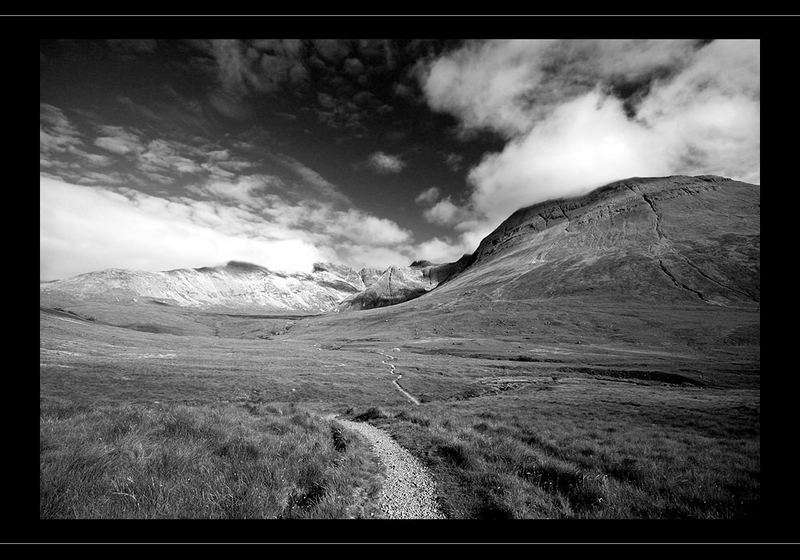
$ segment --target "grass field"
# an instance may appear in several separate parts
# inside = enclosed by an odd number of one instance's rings
[[[373,503],[381,481],[381,468],[369,451],[367,444],[335,423],[327,422],[292,405],[283,407],[251,405],[247,407],[229,405],[197,407],[170,405],[152,407],[137,405],[95,408],[46,404],[40,410],[40,518],[228,518],[239,519],[288,518],[369,518],[374,514]]]
[[[393,408],[371,414],[370,422],[387,430],[402,444],[423,460],[439,481],[440,501],[449,518],[518,518],[752,518],[758,516],[760,491],[759,412],[757,396],[748,391],[714,392],[641,386],[621,388],[610,382],[567,380],[555,386],[530,387],[493,396],[480,397],[453,403],[434,403],[411,410]]]
[[[445,514],[455,518],[749,518],[760,515],[760,383],[758,314],[748,310],[715,308],[703,313],[649,310],[632,304],[616,315],[611,307],[584,308],[574,302],[514,303],[525,312],[517,315],[501,304],[474,306],[475,314],[423,308],[422,298],[393,308],[314,318],[238,316],[146,305],[122,307],[86,303],[42,306],[40,313],[40,465],[41,517],[364,517],[382,478],[372,455],[353,433],[335,433],[321,415],[342,412],[384,428],[432,470]],[[403,387],[423,403],[413,407],[395,388],[381,352],[392,355]],[[345,493],[347,486],[364,489],[357,497]],[[344,452],[335,442],[347,440]]]

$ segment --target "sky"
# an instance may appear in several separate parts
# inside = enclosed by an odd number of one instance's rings
[[[145,39],[139,40],[49,40],[40,42],[40,280],[47,281],[111,267],[152,271],[218,265],[236,259],[287,272],[311,272],[314,263],[324,261],[383,269],[421,259],[447,263],[475,250],[479,242],[516,209],[554,198],[576,196],[613,181],[630,177],[714,174],[760,184],[760,43],[756,40],[450,40]]]

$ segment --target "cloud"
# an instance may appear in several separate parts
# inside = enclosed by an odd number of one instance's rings
[[[44,103],[40,103],[40,153],[65,152],[71,147],[75,147],[82,145],[81,134],[65,115],[61,109],[52,105]]]
[[[398,173],[406,167],[406,163],[398,156],[384,153],[385,152],[378,151],[370,155],[367,159],[367,165],[376,172],[380,174]]]
[[[390,220],[368,215],[355,209],[345,211],[332,214],[328,230],[330,232],[361,244],[370,246],[393,245],[405,243],[411,239],[412,235],[409,231],[399,227],[396,223]]]
[[[593,92],[558,107],[550,116],[527,134],[510,141],[502,152],[489,154],[469,172],[468,179],[474,187],[471,201],[475,209],[492,221],[503,220],[520,207],[548,199],[581,194],[592,188],[626,177],[669,174],[669,167],[663,157],[663,148],[650,130],[627,118],[620,100]]]
[[[318,173],[309,167],[297,160],[289,156],[281,154],[275,154],[273,158],[294,172],[305,184],[309,186],[319,195],[326,199],[342,204],[352,205],[352,201],[345,195],[333,184],[328,181]]]
[[[382,104],[369,92],[361,92],[353,95],[352,100],[348,91],[342,90],[337,97],[323,92],[317,93],[317,101],[321,108],[315,111],[319,121],[334,129],[347,129],[365,132],[366,128],[362,122],[369,113],[370,108],[380,112]],[[366,103],[367,107],[361,107]]]
[[[434,202],[438,199],[440,195],[438,187],[431,187],[419,193],[415,199],[416,204],[430,204]]]
[[[350,50],[349,46],[344,41],[336,39],[324,39],[320,40],[314,40],[314,45],[321,56],[328,62],[334,65],[338,64],[349,54]]]
[[[251,118],[253,113],[250,107],[242,98],[227,91],[211,91],[208,95],[208,100],[212,107],[220,114],[231,119],[243,121]]]
[[[176,144],[160,139],[149,141],[146,151],[139,154],[139,166],[141,170],[157,173],[162,173],[166,171],[176,172],[180,174],[201,172],[202,168],[197,162],[181,154]]]
[[[223,263],[229,260],[240,260],[258,263],[274,269],[310,271],[311,263],[327,255],[309,242],[299,239],[283,239],[271,234],[270,228],[251,227],[240,231],[225,231],[221,224],[235,222],[236,212],[224,209],[217,216],[214,205],[200,202],[172,201],[132,191],[129,196],[107,189],[77,186],[41,177],[40,182],[40,278],[53,279],[110,267],[150,270],[162,270],[180,267],[196,267]]]
[[[113,159],[103,155],[91,153],[71,146],[67,151],[78,156],[91,165],[103,167],[113,164]]]
[[[85,150],[82,135],[65,114],[62,110],[52,105],[40,103],[40,166],[64,174],[68,174],[74,177],[80,176],[79,171],[84,168],[101,167],[107,167],[113,163],[112,159],[104,155],[90,152]]]
[[[415,259],[428,260],[435,263],[442,263],[453,262],[466,253],[471,253],[476,249],[473,247],[464,247],[462,244],[454,243],[448,239],[444,239],[437,237],[419,244],[414,249]]]
[[[364,266],[385,267],[392,264],[407,264],[413,256],[409,248],[413,235],[393,221],[371,215],[356,209],[338,210],[329,204],[308,200],[294,204],[271,192],[268,177],[252,177],[229,183],[211,182],[192,190],[200,199],[177,196],[168,198],[150,195],[130,188],[99,185],[87,187],[40,175],[40,277],[44,280],[66,277],[90,271],[113,267],[146,270],[156,270],[213,265],[233,260],[249,261],[276,270],[311,272],[313,263],[321,260],[339,262],[358,267]]]
[[[327,109],[333,109],[336,105],[336,101],[331,95],[321,92],[317,96],[319,104],[323,107]]]
[[[308,78],[308,72],[303,62],[303,43],[295,39],[284,39],[243,41],[231,39],[216,39],[214,40],[193,42],[193,46],[214,59],[216,74],[225,96],[219,96],[210,99],[218,110],[231,110],[228,102],[230,98],[241,100],[245,96],[253,92],[273,92],[286,82],[296,86],[305,82]]]
[[[81,184],[92,184],[115,185],[119,185],[123,184],[127,181],[127,177],[123,174],[118,172],[104,173],[86,171],[81,174],[81,178],[77,181]]]
[[[412,87],[400,82],[396,82],[392,88],[393,93],[397,96],[412,99],[415,97],[415,93]]]
[[[125,155],[131,153],[136,153],[144,151],[145,147],[139,135],[132,132],[122,127],[114,126],[100,126],[100,130],[106,135],[95,138],[94,145],[110,152],[120,155]]]
[[[357,76],[363,72],[364,66],[359,59],[355,58],[348,58],[344,64],[344,71],[348,74],[352,76]]]
[[[119,103],[127,107],[130,111],[155,121],[162,121],[162,116],[156,113],[144,105],[136,103],[133,100],[126,96],[120,96],[116,98]]]
[[[454,225],[469,217],[470,213],[462,208],[453,204],[449,196],[437,202],[431,207],[423,213],[424,218],[430,222],[439,225]]]
[[[237,158],[228,160],[216,162],[217,166],[229,171],[240,172],[255,166],[256,165],[252,162]]]
[[[630,40],[492,40],[471,42],[418,67],[417,72],[428,103],[434,110],[448,112],[458,116],[465,129],[491,129],[510,138],[527,131],[553,107],[586,93],[602,82],[610,86],[640,81],[645,77],[662,74],[681,65],[694,50],[696,41]]]
[[[712,42],[627,40],[621,41],[474,41],[432,60],[418,69],[419,81],[431,108],[456,115],[463,130],[491,130],[506,138],[506,146],[499,152],[486,154],[469,172],[470,198],[459,208],[444,200],[425,214],[431,220],[452,224],[458,214],[462,241],[492,228],[518,208],[549,199],[577,195],[614,180],[635,176],[712,173],[754,182],[760,181],[760,48],[758,40],[721,40]]]
[[[252,175],[241,177],[232,182],[228,181],[212,180],[201,186],[190,185],[187,191],[221,200],[232,201],[249,208],[259,208],[265,204],[265,200],[261,196],[272,188],[283,189],[285,186],[279,177],[267,175]]]
[[[459,154],[453,153],[447,153],[443,155],[445,163],[451,171],[455,172],[459,171],[462,167],[463,163],[463,156]]]

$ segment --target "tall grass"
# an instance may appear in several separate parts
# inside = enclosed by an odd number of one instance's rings
[[[171,406],[154,407],[126,406],[90,410],[84,406],[42,405],[40,412],[40,518],[345,518],[370,517],[376,513],[372,504],[381,484],[382,467],[370,452],[367,443],[335,423],[327,422],[294,406],[263,405],[203,407]]]
[[[433,403],[412,409],[386,409],[383,416],[367,414],[370,422],[385,429],[427,464],[437,481],[440,500],[448,517],[495,519],[528,518],[751,518],[759,516],[760,470],[757,405],[745,407],[731,401],[729,410],[705,410],[695,394],[639,395],[640,402],[648,406],[647,415],[633,415],[618,402],[602,405],[598,389],[593,391],[573,389],[475,399],[449,405]]]

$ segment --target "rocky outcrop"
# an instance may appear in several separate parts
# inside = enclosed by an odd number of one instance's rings
[[[371,278],[369,283],[363,291],[347,298],[340,304],[339,309],[343,311],[368,309],[398,304],[419,297],[432,290],[442,283],[466,269],[473,261],[473,255],[465,255],[454,263],[436,264],[426,261],[415,261],[408,267],[391,267],[375,278]]]
[[[363,291],[347,298],[338,306],[341,311],[367,309],[392,305],[413,299],[424,294],[437,285],[423,275],[423,269],[408,267],[391,266],[385,271]]]
[[[377,268],[362,268],[359,273],[365,288],[369,287],[373,284],[380,278],[384,271]]]
[[[321,282],[327,282],[330,286],[347,291],[346,285],[357,291],[361,291],[366,287],[360,273],[349,267],[332,263],[314,263],[312,274],[319,278]]]

